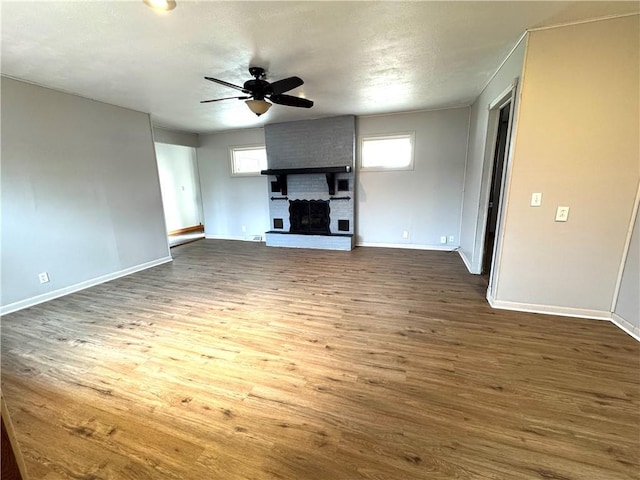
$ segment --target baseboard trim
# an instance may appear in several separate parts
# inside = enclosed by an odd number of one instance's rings
[[[469,260],[461,249],[458,249],[458,252],[462,260],[469,272],[469,273],[474,274],[476,273],[473,271],[470,260]]]
[[[488,290],[486,297],[488,302],[492,308],[517,311],[577,318],[583,318],[609,321],[636,340],[640,342],[640,328],[634,326],[623,318],[613,312],[565,307],[523,303],[495,300]]]
[[[431,245],[409,244],[389,244],[385,243],[365,242],[356,242],[355,247],[365,247],[388,248],[408,249],[421,250],[446,251],[454,251],[459,247],[453,246]]]
[[[454,246],[430,245],[408,244],[393,244],[370,242],[358,242],[354,246],[359,247],[393,248],[422,250],[445,251],[451,252],[456,250],[460,247]],[[205,234],[205,239],[227,240],[250,241],[255,241],[251,238],[240,237],[221,235],[215,235]]]
[[[167,232],[167,235],[170,236],[179,235],[194,232],[204,232],[204,227],[201,223],[200,225],[183,228]]]
[[[611,322],[624,331],[636,340],[640,342],[640,328],[636,327],[626,320],[614,312],[611,315]]]
[[[253,242],[257,242],[257,240],[253,240],[254,235],[246,237],[241,237],[221,235],[209,235],[205,234],[205,239],[222,240],[244,241]],[[260,242],[264,243],[265,234],[259,234],[262,239],[258,242]]]
[[[6,305],[0,307],[0,315],[4,315],[49,301],[100,284],[166,263],[174,259],[170,256],[166,256],[152,261],[141,264],[95,278],[33,297]]]
[[[585,318],[599,320],[611,320],[611,313],[607,311],[585,309],[537,304],[533,304],[496,300],[492,296],[488,291],[487,293],[487,300],[492,308],[542,314],[581,318]]]

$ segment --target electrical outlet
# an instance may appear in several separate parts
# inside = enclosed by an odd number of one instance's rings
[[[41,284],[48,283],[50,280],[47,272],[43,272],[38,274],[38,277]]]
[[[530,206],[537,207],[537,206],[541,206],[542,194],[543,193],[532,193],[531,198]]]
[[[403,230],[402,237],[404,239],[408,239],[409,235],[409,232],[405,230],[404,232]]]
[[[241,230],[243,233],[246,233],[246,226],[244,225],[242,225]]]
[[[442,244],[446,244],[447,242],[447,237],[445,236],[441,236],[440,239],[440,243]]]
[[[566,222],[568,219],[569,207],[567,206],[558,206],[557,209],[555,220],[557,222]]]
[[[454,243],[455,241],[455,237],[454,235],[450,235],[448,241],[449,239],[449,243]]]

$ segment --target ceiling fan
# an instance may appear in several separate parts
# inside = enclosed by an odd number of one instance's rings
[[[243,92],[246,96],[230,97],[202,101],[199,103],[207,103],[231,99],[237,99],[244,100],[247,105],[252,112],[259,116],[267,112],[273,103],[287,106],[307,108],[311,108],[315,102],[307,99],[283,94],[304,84],[303,80],[296,76],[290,77],[270,83],[264,79],[266,74],[265,70],[260,67],[250,67],[249,72],[254,78],[245,82],[242,87],[227,82],[222,80],[210,77],[204,77],[205,79]],[[264,99],[270,100],[271,104]]]

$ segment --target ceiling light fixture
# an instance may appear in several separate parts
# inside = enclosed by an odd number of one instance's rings
[[[146,5],[155,10],[163,11],[167,11],[172,10],[176,7],[176,0],[142,0]]]
[[[259,116],[267,112],[271,106],[271,103],[264,101],[266,100],[260,99],[256,100],[255,98],[250,100],[246,100],[245,102],[249,108],[252,112]]]

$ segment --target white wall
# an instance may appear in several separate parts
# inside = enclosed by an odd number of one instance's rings
[[[196,149],[192,147],[165,144],[156,142],[155,146],[163,201],[166,227],[168,232],[195,226],[202,224],[200,189],[197,165]]]
[[[490,151],[494,139],[488,138],[489,105],[512,84],[515,78],[521,77],[525,50],[525,41],[521,41],[472,105],[468,145],[468,156],[466,168],[463,198],[463,208],[461,224],[461,233],[460,252],[471,273],[480,274],[481,269],[490,180],[491,178],[493,157]]]
[[[633,220],[633,228],[628,251],[625,259],[620,287],[614,311],[618,318],[614,316],[614,320],[637,337],[640,338],[640,223],[638,220],[638,211]]]
[[[459,244],[461,205],[470,109],[462,108],[401,114],[361,117],[357,117],[358,152],[360,147],[360,136],[365,135],[398,133],[411,131],[415,133],[414,169],[407,171],[391,171],[383,172],[371,171],[357,172],[356,219],[357,245],[392,245],[410,248],[456,248]],[[447,245],[440,244],[440,236],[447,236]],[[403,231],[409,231],[408,239],[402,239]],[[453,242],[448,241],[449,234],[454,236]]]
[[[230,166],[230,147],[248,145],[265,145],[264,129],[247,129],[200,136],[200,146],[197,151],[204,217],[205,235],[209,238],[250,239],[255,235],[263,235],[269,228],[269,213],[268,206],[269,198],[266,176],[231,177]],[[242,231],[242,226],[246,226],[246,232]]]
[[[521,101],[515,140],[509,193],[506,204],[502,251],[499,259],[494,298],[498,305],[589,316],[609,316],[640,174],[639,74],[640,42],[638,15],[530,32],[522,85]],[[570,206],[568,223],[554,222],[556,206]],[[543,192],[542,207],[529,207],[531,192]]]
[[[170,259],[167,241],[150,123],[148,115],[2,77],[1,83],[2,159],[1,198],[2,284],[1,303],[4,312],[46,299],[81,285]],[[37,273],[49,272],[50,283],[40,284]]]

